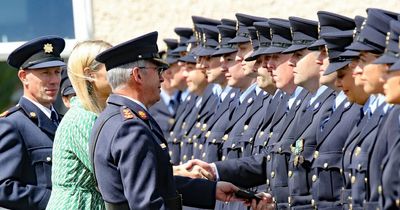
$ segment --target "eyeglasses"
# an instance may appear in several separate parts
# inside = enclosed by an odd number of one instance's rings
[[[144,69],[153,69],[157,71],[159,77],[161,77],[163,73],[166,69],[166,68],[162,66],[159,66],[155,67],[139,67],[137,68]]]

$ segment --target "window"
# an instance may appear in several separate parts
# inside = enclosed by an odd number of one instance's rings
[[[78,40],[85,40],[92,37],[92,15],[91,0],[7,0],[1,2],[0,13],[2,17],[0,20],[0,60],[4,61],[10,53],[24,42],[45,35],[56,35],[66,39],[66,47],[62,55],[64,57],[68,56],[73,47]]]

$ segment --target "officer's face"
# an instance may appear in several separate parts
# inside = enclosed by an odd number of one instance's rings
[[[232,54],[224,55],[223,60],[223,65],[225,69],[225,66],[228,70],[225,74],[225,76],[228,81],[228,85],[234,87],[240,88],[240,81],[245,77],[244,73],[242,69],[241,62],[240,62],[236,60],[235,61],[236,53],[230,53]]]
[[[335,85],[335,81],[337,76],[337,73],[335,72],[328,75],[324,75],[324,73],[327,68],[329,64],[329,58],[325,47],[321,47],[316,62],[319,66],[319,71],[320,77],[319,81],[321,85],[327,85],[327,86],[332,88],[333,89],[337,89]]]
[[[165,70],[162,75],[164,80],[163,83],[166,83],[171,84],[171,80],[172,80],[174,76],[174,72],[175,74],[179,69],[180,68],[177,63],[172,63],[174,64],[170,64],[168,69]]]
[[[204,90],[208,83],[207,82],[206,73],[205,75],[205,70],[204,70],[200,68],[196,68],[196,64],[187,63],[184,65],[184,69],[183,74],[186,79],[187,84],[188,88],[189,91],[197,95],[202,95]]]
[[[399,92],[400,86],[400,71],[386,71],[381,78],[384,83],[385,81],[384,87],[384,91],[386,98],[386,102],[394,104],[400,104],[400,90]]]
[[[252,54],[253,50],[252,46],[250,42],[243,44],[239,44],[238,48],[238,52],[235,59],[237,60],[235,61],[241,62],[242,70],[243,70],[245,75],[251,77],[255,78],[257,75],[256,69],[254,69],[254,65],[256,61],[245,61],[245,57],[246,58]]]
[[[284,91],[286,91],[293,86],[294,86],[294,82],[293,67],[289,65],[289,61],[292,55],[293,54],[281,54],[277,53],[272,55],[268,63],[268,68],[272,69],[273,80],[275,81],[276,87],[283,90]]]
[[[307,88],[307,84],[312,83],[318,83],[319,86],[319,68],[320,66],[314,61],[316,60],[318,56],[318,52],[312,51],[305,49],[294,52],[290,60],[289,64],[293,67],[294,79],[294,84],[299,85]]]
[[[266,55],[262,55],[260,56],[259,56],[256,62],[256,64],[260,62],[260,64],[257,70],[258,75],[257,78],[257,84],[261,89],[265,90],[271,87],[274,88],[275,88],[275,83],[273,79],[272,78],[272,71],[268,69],[268,64],[270,57]]]
[[[47,107],[50,107],[56,100],[59,89],[61,78],[61,67],[50,67],[52,68],[47,68],[31,70],[19,70],[18,75],[23,84],[24,88],[24,95],[33,100],[34,100]]]
[[[171,70],[172,75],[171,80],[171,87],[175,88],[182,91],[186,89],[187,85],[186,84],[186,79],[183,75],[183,67],[184,63],[182,62],[178,62],[177,67],[172,69]]]
[[[156,65],[150,62],[146,62],[146,67],[143,74],[141,74],[144,82],[143,83],[143,87],[144,95],[147,96],[146,101],[143,103],[148,107],[154,104],[158,101],[160,100],[160,87],[161,83],[163,80],[162,76],[160,75]]]
[[[337,71],[337,79],[335,84],[340,88],[341,88],[348,98],[350,102],[353,102],[358,104],[363,105],[368,97],[368,96],[369,95],[364,92],[363,85],[358,85],[355,81],[356,77],[355,68],[357,61],[352,61],[352,63],[345,67]]]
[[[207,81],[210,83],[215,83],[220,84],[225,82],[227,80],[226,79],[223,72],[221,68],[221,60],[219,56],[214,57],[206,56],[205,57],[201,57],[201,67],[205,69],[207,76]]]
[[[382,77],[382,73],[387,70],[387,66],[382,64],[375,64],[371,63],[379,56],[371,53],[363,52],[360,55],[359,61],[359,65],[363,70],[363,72],[361,78],[364,83],[364,91],[370,94],[375,94],[382,93],[383,95],[383,82],[379,79]]]

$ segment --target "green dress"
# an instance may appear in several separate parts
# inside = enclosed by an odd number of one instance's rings
[[[63,118],[57,129],[54,141],[53,148],[52,179],[52,191],[48,205],[46,209],[61,209],[70,210],[77,209],[81,210],[88,209],[105,209],[104,202],[99,192],[95,188],[95,182],[92,167],[89,156],[89,151],[88,140],[94,123],[97,117],[95,113],[85,110],[77,97],[71,98],[71,107]]]

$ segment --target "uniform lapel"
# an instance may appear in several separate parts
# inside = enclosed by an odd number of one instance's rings
[[[318,142],[322,142],[329,134],[333,129],[338,124],[342,117],[344,113],[345,113],[354,105],[349,102],[346,100],[342,102],[336,110],[337,111],[334,111],[330,117],[330,118],[323,129],[321,134],[321,138],[317,138],[320,139]]]
[[[248,115],[247,114],[247,119],[251,118],[263,105],[266,102],[264,101],[271,98],[269,94],[265,92],[260,92],[258,96],[257,96],[255,101],[253,105],[252,105]]]
[[[236,89],[232,89],[224,99],[219,106],[217,110],[215,110],[215,115],[209,119],[211,120],[207,122],[207,123],[209,127],[212,127],[219,118],[231,107],[231,103],[235,101],[235,97],[237,93],[237,91]]]
[[[281,139],[282,135],[286,132],[286,130],[295,117],[297,112],[300,107],[305,106],[305,102],[308,102],[308,100],[303,100],[307,97],[308,93],[306,90],[302,90],[295,100],[285,119],[283,126],[281,127],[282,129],[277,139]]]
[[[57,127],[56,126],[37,106],[30,101],[24,97],[21,97],[19,104],[21,107],[25,112],[27,116],[29,116],[32,121],[37,124],[38,127],[49,136],[49,138],[53,140]]]
[[[296,136],[300,136],[309,126],[314,120],[314,117],[316,113],[317,113],[328,98],[332,95],[333,91],[334,90],[328,89],[326,89],[305,111],[305,112],[301,118],[301,122],[299,126],[297,128]]]
[[[229,130],[246,112],[249,107],[253,104],[255,96],[255,91],[252,91],[244,100],[239,106],[236,110],[235,108],[233,115],[232,113],[232,119],[230,119],[229,125],[226,130]]]

